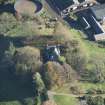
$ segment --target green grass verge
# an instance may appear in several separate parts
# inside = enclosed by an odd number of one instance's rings
[[[86,90],[84,91],[91,89],[100,89],[105,90],[105,83],[98,83],[94,84],[96,83],[83,82],[84,83],[80,82],[79,81],[78,85],[81,89]]]
[[[71,96],[64,96],[56,95],[55,94],[54,99],[57,104],[58,105],[79,105],[79,100]]]

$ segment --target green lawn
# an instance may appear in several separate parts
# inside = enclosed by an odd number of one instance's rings
[[[79,100],[73,97],[69,96],[63,96],[55,95],[54,97],[55,101],[57,104],[58,105],[79,105]]]
[[[98,83],[94,84],[96,83],[83,82],[84,83],[80,82],[79,81],[78,85],[81,89],[86,90],[84,91],[91,89],[100,89],[105,90],[105,83]]]
[[[84,34],[83,32],[79,32],[79,31],[74,29],[70,29],[70,32],[74,39],[80,42],[80,44],[87,52],[87,54],[93,56],[91,55],[98,54],[104,54],[105,56],[105,49],[98,46],[100,45],[96,42],[91,41],[87,40],[86,40],[83,38]]]
[[[97,43],[99,42],[89,41],[88,39],[86,40],[83,38],[84,34],[84,33],[74,29],[70,29],[71,37],[73,37],[73,39],[78,41],[79,43],[80,48],[82,49],[84,53],[87,60],[88,61],[90,61],[96,58],[97,59],[103,59],[101,58],[105,59],[105,48],[100,47],[98,47],[102,45]],[[93,64],[92,63],[88,63],[87,65],[87,69],[90,70],[92,69]]]

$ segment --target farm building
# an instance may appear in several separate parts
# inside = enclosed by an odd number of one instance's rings
[[[91,11],[94,17],[99,21],[103,20],[104,22],[105,20],[105,4],[101,5],[96,5],[92,7],[91,6]]]
[[[94,38],[96,41],[99,40],[105,40],[105,4],[101,4],[103,5],[96,5],[92,7],[89,8],[88,12],[84,13],[82,13],[80,19],[81,17],[80,21],[85,30],[92,28],[91,29],[93,30],[93,34]]]

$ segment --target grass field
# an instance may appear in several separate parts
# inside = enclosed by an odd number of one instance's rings
[[[84,91],[91,89],[100,89],[105,90],[105,83],[96,83],[95,85],[95,83],[83,82],[85,83],[79,82],[78,85],[80,88],[86,90]]]
[[[55,101],[57,104],[58,105],[79,105],[79,103],[78,99],[75,98],[70,96],[63,96],[55,95],[54,97]]]
[[[101,47],[100,46],[97,42],[91,41],[90,42],[87,38],[86,41],[83,37],[84,33],[74,29],[70,29],[70,32],[72,36],[71,35],[72,39],[78,40],[76,41],[79,41],[80,45],[83,50],[85,50],[86,53],[89,59],[92,59],[92,57],[97,56],[103,55],[104,58],[105,56],[105,49]]]

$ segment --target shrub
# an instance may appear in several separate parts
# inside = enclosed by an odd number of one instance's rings
[[[104,105],[104,98],[100,96],[93,97],[91,96],[87,96],[86,99],[88,105]]]
[[[27,77],[32,75],[34,73],[40,70],[40,68],[42,64],[41,60],[40,59],[40,53],[39,49],[32,47],[27,46],[25,47],[24,47],[17,49],[17,51],[14,57],[14,60],[16,72],[15,72],[18,77],[19,75],[22,79],[24,81],[28,79]]]
[[[87,89],[87,94],[97,94],[96,89],[89,89],[88,91]]]
[[[44,101],[48,99],[47,91],[45,87],[45,85],[40,74],[37,72],[34,74],[33,75],[33,90],[35,94],[38,98],[38,99],[37,101],[40,102],[38,101],[39,100]]]
[[[60,87],[64,85],[66,83],[68,83],[76,80],[74,79],[77,79],[77,76],[75,72],[71,67],[71,66],[65,63],[62,65],[58,64],[60,63],[54,62],[47,62],[44,66],[41,72],[42,72],[43,78],[46,85],[49,90],[52,86],[56,86]]]
[[[90,77],[92,82],[102,82],[100,83],[105,82],[105,59],[104,55],[97,56],[97,55],[93,57],[92,56],[92,60],[90,62],[92,66],[90,72]]]
[[[92,88],[88,90],[87,89],[87,94],[104,94],[105,92],[105,90],[101,88]]]
[[[82,49],[82,48],[79,43],[80,42],[78,42],[74,40],[73,41],[69,41],[66,46],[67,46],[67,50],[65,54],[66,59],[68,64],[70,64],[75,70],[79,71],[83,71],[86,67],[87,62],[86,58],[86,54],[85,56],[86,52],[83,50]]]
[[[64,83],[64,79],[60,77],[61,73],[60,75],[60,71],[63,71],[63,69],[61,65],[59,63],[55,62],[49,62],[44,65],[44,69],[42,71],[43,75],[42,73],[44,80],[44,81],[48,89],[52,87],[54,85],[60,86]],[[62,75],[63,75],[63,74],[62,73]]]
[[[66,60],[64,56],[60,56],[59,55],[58,60],[60,63],[65,63]]]
[[[82,94],[83,93],[82,89],[78,86],[71,86],[70,89],[71,90],[73,94]]]
[[[12,14],[8,13],[2,13],[4,14],[0,14],[0,34],[4,35],[8,35],[9,31],[10,31],[15,28],[16,28],[17,22],[15,18]]]

